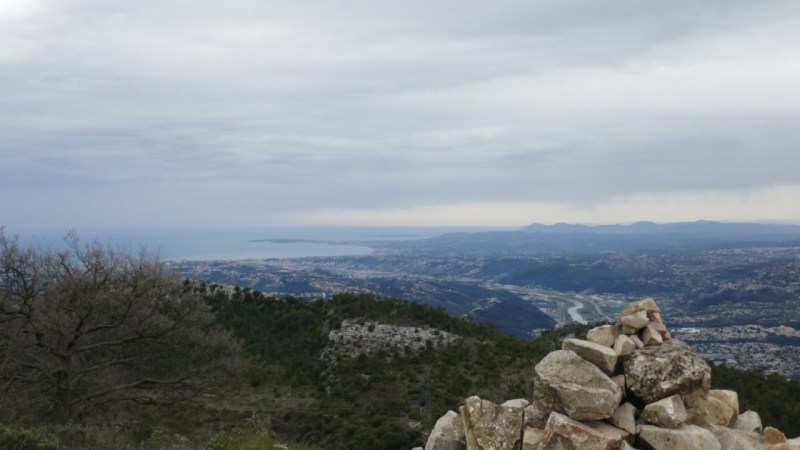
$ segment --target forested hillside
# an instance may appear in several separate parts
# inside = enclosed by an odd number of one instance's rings
[[[570,334],[582,338],[589,326],[568,327],[547,332],[535,340],[520,339],[496,331],[490,326],[451,317],[443,310],[394,298],[345,293],[323,300],[267,297],[256,291],[174,278],[152,256],[135,257],[95,245],[81,248],[75,240],[70,250],[58,252],[22,248],[0,233],[0,448],[37,449],[125,448],[133,449],[204,448],[218,450],[240,448],[246,444],[269,450],[276,440],[294,449],[408,449],[421,445],[435,420],[473,394],[492,401],[531,396],[534,365]],[[766,422],[792,435],[800,434],[799,414],[800,383],[775,376],[717,366],[713,378],[717,387],[738,390],[743,408],[757,409]]]

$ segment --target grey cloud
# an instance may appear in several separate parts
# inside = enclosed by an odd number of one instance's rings
[[[92,196],[124,220],[143,214],[113,205],[115,197],[154,215],[153,221],[213,221],[201,212],[202,198],[250,209],[367,208],[489,201],[554,201],[579,205],[646,190],[724,189],[800,183],[792,168],[800,165],[795,124],[800,113],[800,69],[792,60],[800,49],[800,6],[793,2],[672,2],[668,3],[555,1],[332,2],[171,0],[156,2],[83,1],[39,1],[40,8],[0,17],[0,189],[29,197],[42,211],[71,204],[90,210]],[[48,215],[28,208],[15,220]],[[172,211],[182,212],[179,218],[165,218]]]

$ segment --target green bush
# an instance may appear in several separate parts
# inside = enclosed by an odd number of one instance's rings
[[[74,450],[96,447],[98,442],[97,434],[94,430],[81,426],[72,425],[51,427],[13,428],[0,425],[0,449],[7,450]]]
[[[219,433],[213,436],[209,441],[208,446],[209,450],[273,450],[277,448],[273,444],[269,418],[264,418],[254,414],[247,421],[243,427],[236,427],[231,430]]]
[[[59,450],[59,444],[56,437],[41,428],[19,429],[0,427],[0,448],[8,450]]]

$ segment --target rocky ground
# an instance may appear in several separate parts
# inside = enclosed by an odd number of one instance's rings
[[[688,345],[672,337],[661,319],[660,309],[652,299],[645,299],[628,306],[616,324],[597,327],[588,333],[587,340],[565,339],[561,350],[553,351],[536,365],[533,395],[530,402],[525,399],[511,400],[499,405],[476,397],[467,398],[457,413],[451,411],[438,420],[424,450],[628,450],[637,448],[655,450],[800,450],[800,438],[790,439],[773,427],[763,427],[758,413],[753,411],[740,412],[737,393],[733,391],[711,389],[711,371],[707,363]]]
[[[330,331],[328,335],[329,345],[323,350],[322,357],[328,359],[335,355],[340,356],[355,357],[362,353],[371,353],[379,349],[394,350],[403,350],[407,349],[419,350],[429,345],[438,346],[452,342],[457,337],[445,331],[434,329],[392,325],[369,321],[362,321],[344,320],[339,328]]]

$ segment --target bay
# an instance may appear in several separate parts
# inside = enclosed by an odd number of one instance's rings
[[[422,239],[456,231],[475,231],[476,228],[382,227],[229,227],[222,228],[111,229],[76,230],[82,243],[96,242],[135,253],[142,249],[158,255],[161,259],[169,261],[190,260],[225,260],[349,256],[367,255],[373,252],[369,242]],[[6,230],[6,236],[18,235],[24,245],[36,245],[46,248],[64,248],[64,231],[47,230],[35,231]]]

